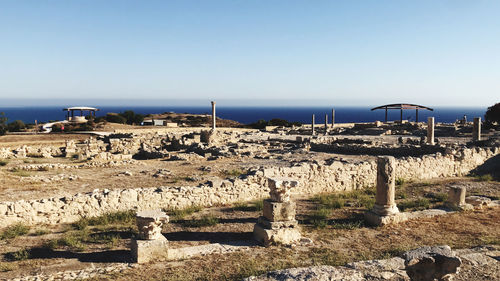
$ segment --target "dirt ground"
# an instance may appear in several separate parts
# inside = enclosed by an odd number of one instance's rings
[[[313,239],[313,244],[293,247],[275,246],[268,248],[254,246],[249,250],[226,254],[214,254],[173,262],[155,262],[131,267],[123,272],[99,277],[94,280],[235,280],[277,269],[317,265],[342,265],[349,262],[361,260],[387,258],[424,245],[448,245],[455,249],[466,248],[482,245],[500,245],[500,214],[496,208],[454,213],[433,218],[420,219],[384,227],[369,227],[363,224],[361,215],[369,202],[366,198],[373,200],[373,194],[369,192],[350,194],[339,193],[319,195],[311,198],[298,198],[297,216],[304,236]],[[11,239],[0,239],[1,258],[0,267],[10,269],[0,273],[0,279],[23,275],[30,275],[102,266],[112,263],[127,263],[130,259],[128,244],[136,232],[132,216],[117,222],[63,225],[53,227],[40,226],[30,229],[28,233]],[[258,201],[213,208],[193,209],[182,214],[170,210],[171,222],[166,225],[163,232],[173,248],[213,243],[226,243],[237,240],[251,240],[253,226],[261,212]],[[479,181],[468,178],[454,178],[429,182],[400,183],[398,187],[398,205],[405,201],[417,200],[423,196],[435,198],[445,190],[445,185],[455,182],[466,184],[476,193],[494,198],[500,196],[500,182],[490,181]],[[344,206],[330,208],[324,217],[318,218],[317,212],[323,208],[325,195],[345,199]],[[483,272],[469,266],[466,276],[475,276],[475,280],[492,280]],[[14,254],[24,250],[28,252],[18,260],[11,260]],[[431,200],[430,208],[443,202],[441,198]],[[51,241],[66,241],[51,246]],[[495,276],[500,277],[498,272],[489,272]],[[318,220],[327,222],[322,225]]]

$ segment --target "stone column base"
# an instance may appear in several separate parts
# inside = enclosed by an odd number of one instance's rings
[[[403,213],[396,213],[388,215],[380,215],[371,211],[369,211],[364,214],[365,221],[370,225],[376,226],[380,226],[395,223],[399,223],[408,220],[407,216]]]
[[[258,223],[254,227],[253,233],[254,239],[263,245],[267,247],[273,244],[280,244],[289,245],[299,241],[301,239],[301,235],[297,221],[271,222],[261,216]]]
[[[146,263],[153,260],[165,260],[169,258],[169,250],[168,248],[169,242],[164,236],[163,239],[149,240],[140,240],[132,239],[131,244],[131,253],[133,261],[137,263]]]

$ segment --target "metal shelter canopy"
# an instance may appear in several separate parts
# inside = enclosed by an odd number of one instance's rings
[[[388,109],[399,109],[401,113],[400,114],[400,120],[402,123],[403,117],[403,109],[415,109],[416,111],[416,122],[418,122],[418,111],[419,109],[433,111],[433,109],[425,106],[413,104],[387,104],[389,105],[384,105],[376,107],[371,109],[371,111],[379,109],[385,109],[385,122],[387,122],[387,115]]]

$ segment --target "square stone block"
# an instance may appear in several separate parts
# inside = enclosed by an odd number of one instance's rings
[[[295,220],[296,206],[295,202],[274,202],[270,200],[264,200],[263,205],[263,215],[270,221],[290,221]]]
[[[300,231],[298,227],[289,228],[273,229],[267,229],[259,224],[255,224],[253,233],[254,235],[254,239],[263,245],[267,247],[273,244],[280,244],[289,245],[300,241],[301,237]]]
[[[141,263],[146,263],[153,260],[167,260],[169,257],[169,250],[168,248],[169,244],[167,238],[155,240],[140,240],[132,239],[131,244],[131,251],[132,257],[134,262]]]

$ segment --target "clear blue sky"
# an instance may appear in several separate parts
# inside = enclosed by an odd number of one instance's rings
[[[411,102],[429,105],[487,106],[500,101],[500,1],[459,1],[455,0],[409,1],[315,1],[239,0],[217,1],[143,1],[77,0],[47,1],[0,0],[0,98],[59,99],[78,97],[93,99],[179,99],[216,100],[241,99],[240,103],[264,99],[296,101],[299,106],[304,99],[321,104],[325,99],[340,105],[373,105],[396,102]]]

